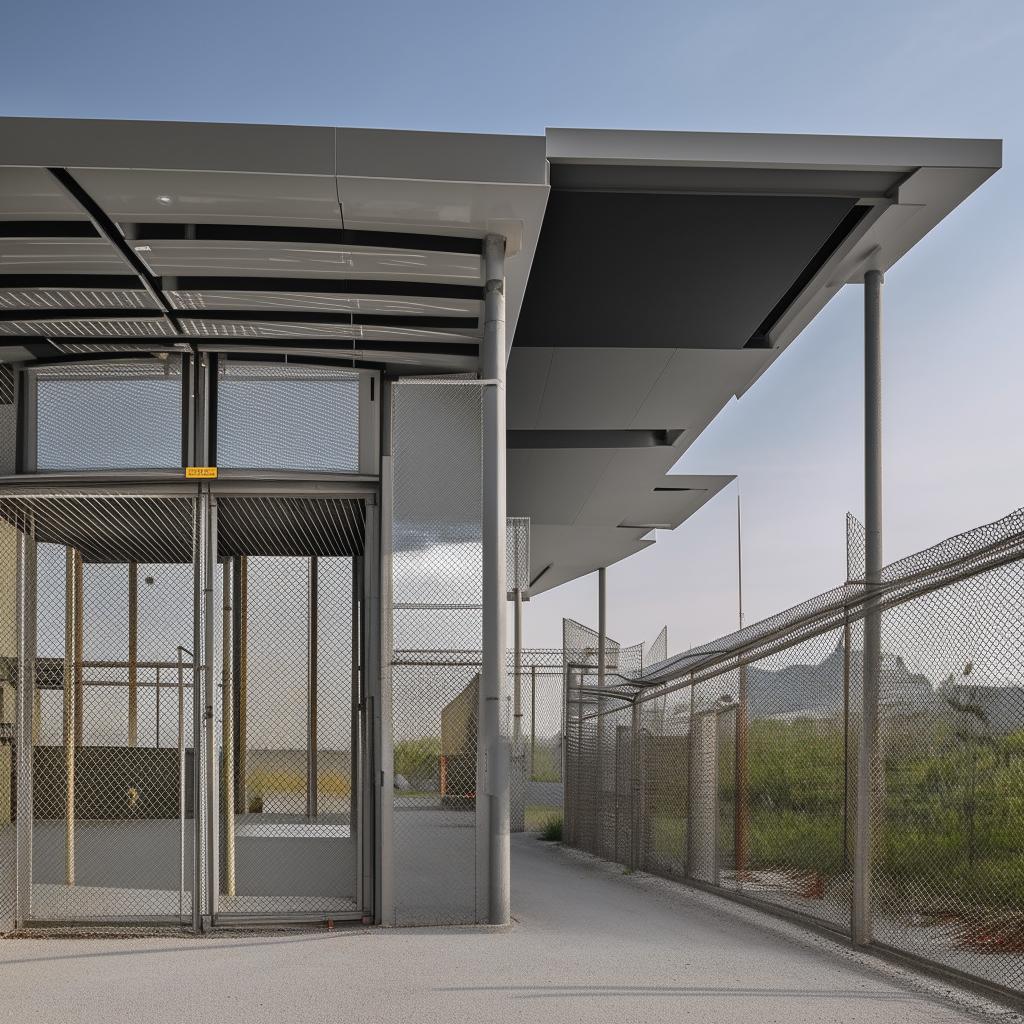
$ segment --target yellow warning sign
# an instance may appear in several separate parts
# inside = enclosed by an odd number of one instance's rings
[[[187,466],[185,472],[186,478],[191,479],[210,479],[217,478],[219,469],[215,466]]]

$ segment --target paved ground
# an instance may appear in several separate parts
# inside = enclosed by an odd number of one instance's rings
[[[0,1021],[136,1021],[151,1024],[197,1020],[220,1022],[417,1022],[627,1022],[696,1021],[804,1024],[830,1021],[917,1024],[978,1020],[986,1006],[970,999],[947,1000],[943,989],[723,900],[644,876],[623,877],[620,870],[544,845],[529,836],[513,837],[516,924],[508,930],[454,929],[363,930],[233,938],[29,939],[0,941]]]

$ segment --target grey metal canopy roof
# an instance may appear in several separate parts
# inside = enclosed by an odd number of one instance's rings
[[[532,519],[532,589],[542,590],[638,551],[656,528],[675,528],[732,478],[666,476],[679,457],[733,395],[742,395],[837,290],[873,266],[886,270],[1001,165],[999,141],[550,129],[543,138],[328,128],[0,118],[0,362],[198,346],[297,359],[328,359],[405,374],[475,370],[481,329],[481,239],[492,231],[508,237],[508,512]]]

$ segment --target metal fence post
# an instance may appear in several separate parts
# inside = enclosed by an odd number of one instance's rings
[[[17,561],[17,620],[18,642],[17,745],[16,896],[15,927],[23,927],[31,916],[33,823],[33,750],[35,723],[37,603],[37,553],[32,524],[23,524],[18,536]]]
[[[218,911],[219,891],[219,768],[215,726],[215,711],[216,675],[214,662],[216,613],[214,602],[214,585],[217,556],[217,501],[206,484],[203,496],[205,508],[204,522],[203,635],[203,707],[206,787],[205,785],[207,914],[212,924]]]
[[[872,269],[864,275],[865,469],[865,584],[869,598],[864,621],[864,660],[861,722],[858,767],[857,820],[851,929],[853,941],[860,945],[870,944],[872,936],[872,914],[871,897],[875,786],[881,646],[881,613],[874,596],[881,581],[882,555],[881,349],[881,297],[883,278],[881,271]]]
[[[64,883],[69,886],[75,885],[75,777],[77,736],[76,685],[77,665],[77,575],[78,571],[77,554],[73,548],[67,547],[65,551],[65,634],[63,680],[63,733],[65,784],[65,818]]]
[[[232,898],[236,893],[234,750],[234,725],[232,668],[234,659],[232,654],[233,638],[232,632],[233,618],[232,600],[234,589],[232,575],[233,561],[225,558],[222,571],[222,691],[221,695],[222,713],[222,773],[220,789],[223,804],[224,858],[223,894]]]

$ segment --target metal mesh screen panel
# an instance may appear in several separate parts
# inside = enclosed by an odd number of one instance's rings
[[[217,457],[219,465],[228,468],[275,469],[333,472],[356,472],[359,468],[359,374],[350,371],[288,364],[278,366],[250,364],[228,360],[218,379]]]
[[[245,604],[239,642],[245,657],[236,661],[232,699],[225,705],[222,694],[215,707],[230,707],[233,801],[226,807],[226,789],[221,789],[222,815],[232,817],[221,824],[222,845],[221,913],[247,915],[340,913],[357,909],[356,890],[357,857],[356,831],[352,817],[353,750],[352,745],[352,559],[343,557],[247,556],[234,564],[241,577],[234,597]]]
[[[391,667],[395,795],[393,827],[395,916],[398,923],[470,922],[478,918],[476,874],[477,852],[476,797],[478,785],[477,745],[479,668],[456,656],[457,652],[479,651],[482,644],[482,440],[482,388],[473,381],[402,381],[393,391],[393,649],[419,651],[402,662],[393,654]]]
[[[39,471],[173,468],[181,465],[182,440],[181,435],[182,386],[180,358],[172,356],[162,360],[64,366],[35,370],[36,442],[36,464]]]

